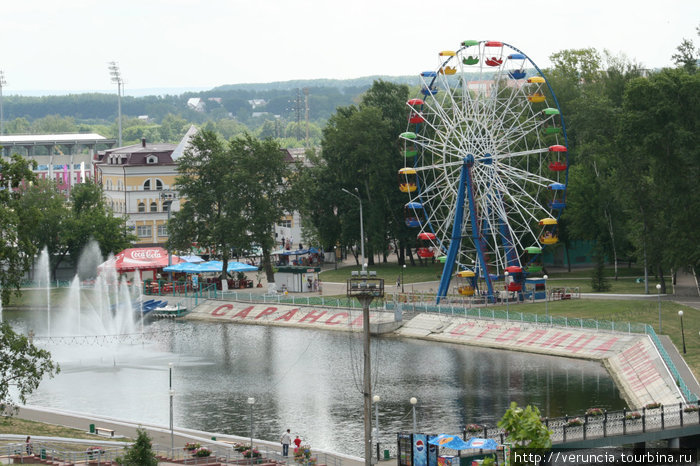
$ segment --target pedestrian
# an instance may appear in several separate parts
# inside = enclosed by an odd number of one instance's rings
[[[281,437],[282,451],[282,455],[286,457],[287,455],[288,457],[289,446],[291,442],[291,440],[290,429],[287,429],[285,433],[283,433]]]
[[[33,447],[32,443],[31,438],[30,436],[27,436],[25,443],[25,448],[27,455],[32,455],[33,453]]]
[[[294,443],[295,447],[295,453],[299,449],[301,444],[301,440],[298,435],[297,435],[293,443]]]

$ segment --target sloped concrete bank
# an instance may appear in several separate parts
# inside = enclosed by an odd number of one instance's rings
[[[583,329],[576,329],[510,321],[470,318],[433,314],[420,314],[406,321],[397,321],[393,312],[370,310],[370,333],[382,334],[444,342],[599,361],[607,368],[631,408],[639,408],[654,402],[670,405],[685,401],[661,356],[648,335]],[[273,325],[339,331],[361,331],[363,318],[361,310],[294,306],[282,304],[265,304],[207,300],[187,315],[186,319],[261,325]]]

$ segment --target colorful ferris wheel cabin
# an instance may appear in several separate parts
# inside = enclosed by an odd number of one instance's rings
[[[399,187],[400,191],[404,193],[415,192],[417,189],[417,177],[416,170],[412,168],[403,168],[398,171],[399,177]]]
[[[417,237],[419,244],[417,251],[417,255],[422,258],[431,258],[435,256],[433,244],[436,239],[436,234],[429,232],[421,232]]]
[[[539,221],[539,225],[542,226],[542,231],[539,238],[541,244],[548,245],[552,245],[558,243],[558,237],[556,233],[556,228],[558,223],[556,219],[552,218],[546,218]]]

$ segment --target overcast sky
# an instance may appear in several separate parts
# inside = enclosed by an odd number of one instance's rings
[[[456,49],[462,40],[500,40],[523,50],[540,68],[549,66],[548,56],[563,49],[592,47],[625,55],[648,68],[671,66],[670,58],[684,37],[700,45],[695,29],[700,23],[700,0],[586,0],[582,1],[562,0],[354,0],[350,1],[324,0],[4,0],[0,12],[0,67],[7,82],[2,91],[5,96],[31,90],[82,91],[113,91],[106,63],[117,60],[128,89],[206,87],[237,83],[251,83],[322,78],[346,79],[372,75],[408,75],[436,67],[438,51]]]

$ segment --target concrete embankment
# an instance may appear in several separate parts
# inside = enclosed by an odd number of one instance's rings
[[[374,334],[391,334],[397,336],[502,349],[600,361],[610,372],[631,408],[640,408],[654,401],[666,405],[677,404],[684,399],[658,351],[648,335],[561,327],[510,321],[459,317],[436,314],[420,314],[406,321],[399,320],[394,312],[370,310],[370,331]],[[262,325],[272,325],[342,331],[362,331],[362,314],[360,310],[312,307],[210,300],[202,303],[188,315],[187,319]]]

